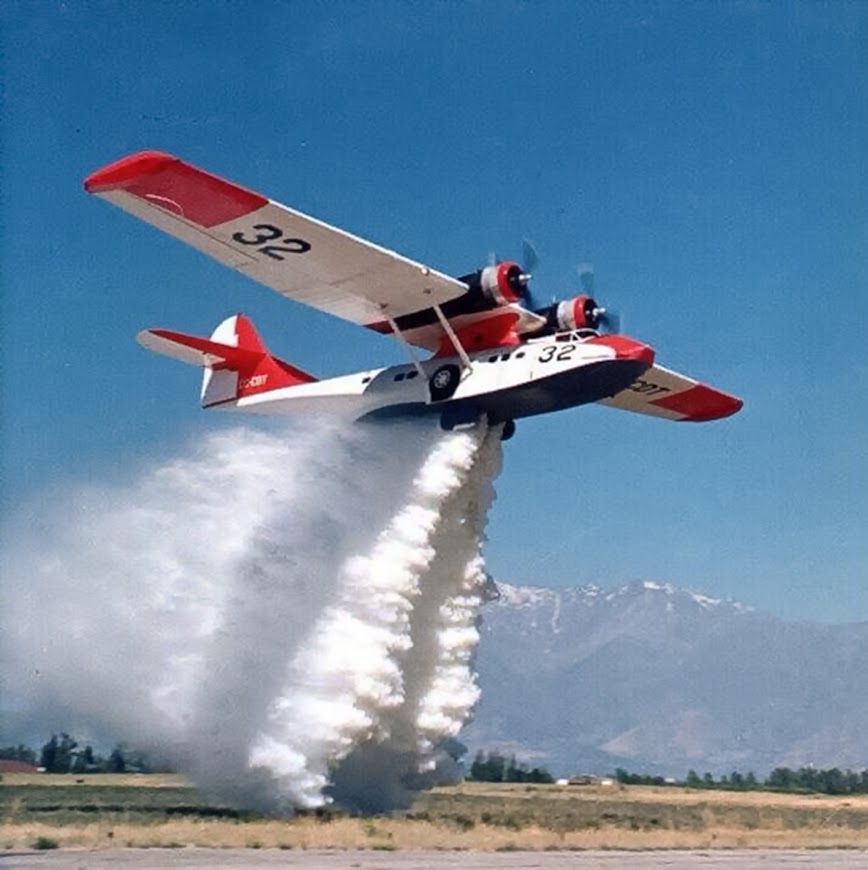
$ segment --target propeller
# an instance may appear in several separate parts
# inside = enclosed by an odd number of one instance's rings
[[[526,308],[534,310],[536,303],[532,296],[529,286],[533,271],[539,263],[539,258],[533,245],[526,237],[522,242],[522,252],[521,261],[516,270],[510,270],[509,282],[512,289],[521,299]],[[500,263],[495,251],[489,250],[487,267],[494,267]]]
[[[521,244],[521,258],[520,269],[510,273],[510,284],[514,292],[521,296],[524,307],[532,311],[548,314],[556,310],[556,302],[549,304],[535,296],[530,286],[533,271],[538,267],[540,260],[535,247],[529,239],[523,238]],[[592,328],[611,333],[618,333],[621,329],[621,317],[617,311],[598,305],[594,297],[594,268],[592,263],[584,262],[577,265],[581,294],[592,307],[585,308],[585,323]],[[497,265],[498,261],[494,252],[489,253],[489,266]]]
[[[621,329],[621,316],[617,311],[604,307],[599,306],[593,309],[594,323],[594,328],[599,328],[611,333],[619,333]],[[594,299],[594,270],[593,263],[579,263],[577,269],[582,294]]]
[[[583,294],[593,297],[594,289],[594,267],[592,263],[588,262],[578,263],[576,268],[578,273],[581,290]]]
[[[523,238],[521,245],[521,257],[522,279],[524,286],[524,291],[523,298],[525,307],[532,311],[534,311],[541,307],[539,300],[533,296],[530,286],[530,280],[533,272],[539,264],[539,258],[536,250],[532,242],[528,238]]]
[[[525,237],[522,241],[522,260],[521,264],[526,273],[532,273],[539,263],[539,258],[533,243]]]

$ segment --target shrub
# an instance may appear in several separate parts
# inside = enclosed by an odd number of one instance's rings
[[[57,840],[47,836],[39,836],[33,844],[33,848],[37,850],[48,850],[57,849],[59,846]]]

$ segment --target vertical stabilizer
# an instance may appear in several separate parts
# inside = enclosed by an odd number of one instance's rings
[[[269,354],[249,318],[240,313],[226,319],[216,327],[211,337],[212,342],[235,347],[242,352],[236,365],[231,358],[205,368],[202,385],[201,402],[204,408],[279,388],[315,381],[311,375]]]
[[[317,381],[315,377],[269,353],[256,332],[251,321],[242,313],[228,318],[218,325],[209,339],[165,329],[147,329],[136,335],[139,343],[151,350],[187,363],[205,367],[200,400],[203,407],[211,407],[272,390]]]

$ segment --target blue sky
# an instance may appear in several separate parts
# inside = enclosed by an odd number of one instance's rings
[[[273,351],[322,376],[403,359],[393,342],[292,304],[82,192],[80,179],[91,170],[134,149],[160,148],[444,271],[459,275],[485,263],[489,251],[516,256],[522,236],[533,238],[542,259],[534,280],[538,296],[573,294],[578,261],[595,263],[598,299],[621,309],[627,332],[656,346],[659,361],[745,398],[740,415],[712,425],[677,425],[593,406],[521,422],[507,450],[486,545],[490,570],[505,581],[555,585],[663,580],[742,600],[788,617],[868,621],[868,159],[868,5],[861,3],[85,3],[0,4],[3,47],[2,164],[2,442],[4,514],[13,516],[22,501],[75,480],[117,478],[151,457],[170,457],[192,436],[237,421],[200,412],[193,370],[145,354],[132,339],[138,328],[156,325],[203,333],[238,309],[250,314]]]

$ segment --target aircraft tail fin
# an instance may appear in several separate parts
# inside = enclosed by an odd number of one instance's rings
[[[162,328],[152,328],[141,331],[135,338],[143,347],[189,364],[204,367],[201,399],[203,407],[210,407],[280,388],[317,381],[314,376],[270,354],[262,342],[249,318],[242,314],[236,314],[221,322],[208,339]]]

